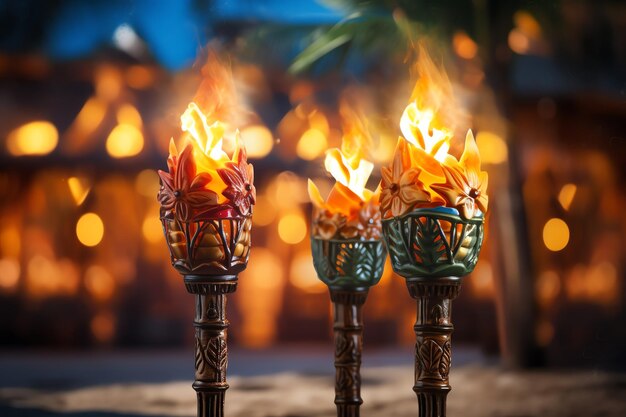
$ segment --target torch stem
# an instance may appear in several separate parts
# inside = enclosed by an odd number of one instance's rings
[[[455,277],[449,278],[416,278],[407,280],[407,285],[411,296],[417,300],[417,318],[414,328],[416,336],[415,357],[415,384],[413,389],[418,397],[419,417],[446,417],[446,399],[451,387],[449,383],[449,374],[451,363],[451,337],[453,330],[451,319],[451,301],[459,295],[461,280]]]
[[[224,411],[225,393],[229,386],[226,381],[226,371],[228,362],[227,341],[227,330],[230,324],[226,318],[226,294],[236,289],[236,282],[201,284],[187,285],[188,289],[194,293],[196,309],[194,321],[195,333],[195,380],[192,386],[197,393],[197,417],[224,417]]]
[[[336,371],[335,388],[335,401],[338,417],[359,417],[359,409],[363,401],[360,394],[361,382],[360,370],[361,362],[363,329],[362,308],[367,296],[368,289],[353,291],[331,289],[330,293],[333,304],[334,316],[335,366]]]

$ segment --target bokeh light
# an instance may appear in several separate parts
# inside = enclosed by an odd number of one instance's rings
[[[20,266],[18,261],[14,259],[10,258],[4,258],[0,260],[0,290],[7,290],[14,289],[17,285],[19,280],[20,274]]]
[[[577,189],[576,185],[572,184],[565,184],[561,189],[558,196],[558,200],[561,205],[565,210],[569,210],[570,207],[574,199]]]
[[[569,241],[569,227],[562,219],[556,218],[552,218],[544,225],[543,232],[543,238],[545,246],[552,251],[560,251],[566,247]]]
[[[104,225],[100,217],[94,213],[86,213],[80,217],[76,225],[76,234],[80,242],[84,245],[90,247],[97,246],[101,241],[104,234]]]
[[[278,227],[278,232],[280,237],[285,243],[292,244],[296,244],[302,241],[306,237],[307,229],[306,223],[302,214],[298,212],[293,212],[285,215],[279,220]]]
[[[297,145],[296,152],[299,157],[305,160],[312,160],[322,155],[328,147],[327,139],[323,132],[315,128],[307,129],[300,138]]]
[[[51,123],[47,121],[33,121],[19,127],[8,134],[6,145],[8,150],[13,156],[32,155],[44,155],[48,154],[54,150],[58,143],[58,132],[55,126]]]
[[[120,124],[113,129],[106,140],[106,148],[109,155],[115,158],[123,158],[135,156],[142,151],[144,144],[144,139],[141,130],[135,126],[128,124]]]
[[[274,139],[271,131],[266,127],[262,125],[253,125],[245,128],[241,131],[241,135],[246,147],[247,155],[251,158],[260,158],[264,157],[270,153],[273,147]]]

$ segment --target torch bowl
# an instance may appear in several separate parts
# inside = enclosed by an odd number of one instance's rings
[[[366,289],[378,283],[383,273],[386,256],[386,250],[381,240],[338,239],[332,240],[311,237],[311,245],[315,270],[320,280],[327,284],[331,290],[357,290]]]
[[[246,216],[230,217],[199,218],[188,221],[183,221],[177,218],[162,217],[161,220],[168,247],[170,251],[171,261],[175,269],[191,281],[200,281],[203,277],[210,282],[212,276],[217,280],[236,279],[236,275],[246,268],[248,260],[251,242],[250,236],[251,224],[251,215]]]
[[[403,215],[383,220],[383,233],[394,271],[405,278],[430,277],[459,277],[469,274],[475,267],[484,237],[484,220],[482,216],[469,219],[462,218],[456,209],[444,207],[417,209]]]

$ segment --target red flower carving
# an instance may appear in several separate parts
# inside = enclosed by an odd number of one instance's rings
[[[172,214],[183,221],[189,221],[200,211],[206,211],[207,206],[217,205],[218,199],[217,193],[205,188],[212,178],[208,173],[200,173],[196,175],[196,167],[192,155],[193,147],[189,143],[179,155],[170,155],[168,162],[169,173],[159,170],[158,172],[162,184],[158,194],[158,199],[166,216]]]
[[[237,150],[237,154],[235,158],[236,162],[230,162],[226,164],[226,168],[218,169],[218,173],[227,187],[221,194],[228,198],[241,214],[245,216],[251,213],[251,206],[256,203],[256,190],[253,183],[254,179],[254,173],[253,166],[247,162],[246,150],[242,147]]]

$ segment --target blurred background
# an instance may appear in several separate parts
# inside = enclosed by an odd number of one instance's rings
[[[262,0],[101,0],[11,1],[0,1],[0,346],[4,352],[95,352],[172,350],[191,351],[193,302],[170,263],[158,218],[156,169],[164,169],[169,138],[180,135],[179,118],[201,82],[199,66],[194,64],[209,43],[228,58],[238,86],[254,115],[240,127],[256,172],[258,203],[254,211],[253,252],[236,294],[229,298],[230,346],[250,352],[290,351],[303,355],[321,354],[331,373],[330,304],[326,287],[316,279],[309,248],[310,206],[306,192],[306,178],[332,185],[322,166],[324,150],[340,144],[338,98],[347,88],[359,97],[375,132],[373,187],[379,180],[379,166],[389,163],[399,132],[398,123],[415,81],[409,75],[416,42],[424,42],[434,60],[445,67],[471,119],[485,168],[490,174],[490,207],[486,243],[474,273],[466,278],[460,298],[454,302],[455,352],[467,350],[510,367],[626,369],[625,293],[626,196],[626,3],[608,0],[514,1]],[[380,284],[371,290],[365,309],[365,351],[381,350],[411,363],[415,307],[401,278],[393,275],[389,263]]]

